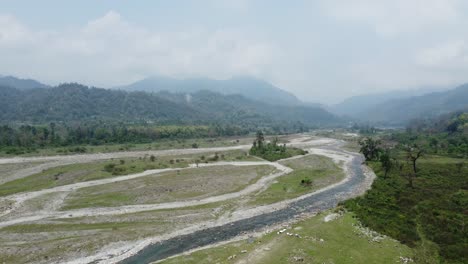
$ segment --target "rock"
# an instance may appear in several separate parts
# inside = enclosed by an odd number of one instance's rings
[[[237,257],[234,253],[234,255],[229,256],[227,260],[232,260],[236,258]]]
[[[247,254],[247,250],[242,250],[241,253],[245,254],[246,252]]]
[[[268,251],[272,250],[268,247],[267,247],[262,250],[266,251]]]
[[[293,257],[294,261],[299,262],[303,262],[304,260],[304,258],[302,257],[295,256]]]
[[[325,222],[329,222],[334,220],[340,217],[340,215],[336,213],[332,213],[324,217],[323,221]]]

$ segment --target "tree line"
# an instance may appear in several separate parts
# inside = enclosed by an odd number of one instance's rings
[[[250,131],[239,126],[225,125],[197,126],[180,126],[134,125],[118,124],[96,123],[87,123],[65,124],[51,123],[47,125],[24,125],[16,126],[4,125],[0,126],[0,148],[9,148],[13,147],[22,148],[34,148],[70,146],[87,144],[94,145],[99,145],[113,143],[148,143],[156,140],[165,139],[179,139],[246,135]]]

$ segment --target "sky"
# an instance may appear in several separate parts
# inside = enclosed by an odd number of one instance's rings
[[[263,79],[298,96],[301,100],[333,104],[349,96],[393,90],[413,89],[428,86],[455,86],[468,81],[468,0],[297,0],[291,1],[269,0],[193,0],[150,1],[90,0],[71,1],[51,0],[32,1],[16,0],[0,0],[0,74],[35,79],[53,85],[65,82],[76,82],[99,87],[109,87],[127,84],[153,75],[164,75],[179,78],[202,77],[225,79],[233,76],[248,75]]]

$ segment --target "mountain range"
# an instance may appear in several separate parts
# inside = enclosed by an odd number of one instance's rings
[[[468,83],[451,90],[436,91],[445,88],[435,87],[405,91],[395,91],[351,97],[336,105],[325,108],[320,105],[303,102],[292,94],[264,81],[249,77],[235,77],[227,80],[197,79],[185,79],[181,80],[165,77],[152,77],[128,85],[106,89],[92,88],[77,84],[65,84],[54,87],[29,79],[21,79],[10,76],[0,76],[0,120],[8,121],[40,122],[94,119],[135,120],[148,120],[160,122],[225,122],[257,124],[267,124],[286,122],[299,122],[310,125],[331,124],[346,120],[351,120],[383,124],[394,124],[403,125],[415,118],[429,118],[452,111],[468,109]]]
[[[238,94],[250,99],[272,104],[289,105],[298,105],[302,103],[296,96],[273,85],[265,81],[251,77],[245,76],[235,77],[224,80],[219,80],[203,78],[178,79],[161,76],[157,76],[144,79],[125,86],[113,87],[116,89],[131,91],[137,91],[156,92],[167,91],[175,93],[193,93],[198,91],[205,90],[227,95]]]
[[[378,93],[372,93],[354,96],[347,98],[341,102],[331,106],[327,109],[336,114],[340,115],[344,115],[355,118],[360,118],[364,112],[374,107],[385,103],[390,100],[401,99],[424,95],[429,93],[441,91],[449,89],[449,87],[421,87],[416,89],[402,90],[395,90]]]
[[[468,84],[464,84],[450,90],[430,93],[422,95],[398,99],[392,99],[371,107],[361,112],[360,117],[361,120],[380,123],[393,124],[405,124],[414,119],[423,119],[432,118],[444,114],[460,110],[468,110]]]
[[[0,75],[0,86],[3,86],[15,88],[21,90],[27,90],[35,88],[49,88],[50,86],[44,84],[32,79],[23,79],[17,78],[13,76],[4,76]]]
[[[225,95],[209,91],[200,91],[192,93],[176,93],[162,92],[150,94],[146,92],[135,92],[87,87],[79,84],[71,83],[45,89],[37,88],[24,90],[8,87],[0,87],[0,120],[14,122],[26,122],[41,123],[53,121],[78,121],[93,120],[136,121],[146,121],[170,123],[211,123],[215,122],[240,125],[245,124],[257,126],[300,122],[307,125],[320,125],[336,123],[342,120],[332,114],[318,107],[282,105],[274,105],[250,99],[240,95]]]

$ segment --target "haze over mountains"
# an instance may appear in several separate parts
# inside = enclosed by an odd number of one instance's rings
[[[65,84],[47,89],[37,88],[23,90],[4,86],[0,88],[0,102],[6,102],[0,105],[0,119],[5,121],[35,122],[97,120],[138,121],[148,121],[170,123],[211,123],[215,122],[227,124],[270,125],[300,122],[306,125],[323,125],[341,122],[340,118],[318,107],[295,105],[281,105],[257,101],[241,95],[225,95],[205,90],[189,93],[172,93],[166,92],[150,93],[137,91],[133,92],[119,90],[92,88],[77,84]]]
[[[268,103],[288,105],[296,105],[302,103],[296,96],[273,85],[265,81],[251,77],[245,76],[234,77],[226,80],[218,80],[203,78],[178,79],[161,76],[156,76],[141,80],[125,86],[114,87],[118,89],[130,91],[138,91],[155,92],[166,91],[178,93],[191,93],[203,90],[215,92],[227,95],[239,94],[251,99]]]
[[[447,91],[435,92],[422,95],[405,98],[388,100],[383,103],[370,107],[361,113],[361,119],[374,122],[393,124],[402,124],[406,123],[412,119],[419,118],[430,118],[458,110],[468,110],[468,83]]]
[[[350,117],[356,120],[375,123],[386,124],[396,124],[403,125],[415,118],[431,118],[436,116],[454,111],[468,109],[468,84],[464,84],[453,89],[448,89],[445,87],[430,87],[416,90],[396,91],[356,96],[347,99],[340,103],[329,108],[334,114]]]
[[[463,85],[451,90],[432,92],[443,88],[432,87],[424,89],[405,91],[397,91],[351,97],[336,105],[324,109],[318,105],[302,102],[294,95],[264,81],[250,77],[236,77],[225,80],[214,80],[205,78],[179,79],[158,76],[149,78],[124,86],[107,89],[90,88],[77,84],[66,84],[52,87],[30,79],[21,79],[10,76],[0,76],[1,119],[11,121],[40,122],[68,120],[99,119],[149,120],[160,122],[217,122],[250,123],[299,122],[309,125],[323,125],[348,120],[386,124],[404,124],[413,118],[427,118],[453,111],[468,109],[468,85]]]
[[[373,93],[354,96],[347,98],[341,102],[337,104],[333,105],[329,108],[332,112],[340,115],[344,115],[356,118],[359,118],[363,113],[371,108],[390,100],[400,99],[413,97],[440,91],[447,90],[452,87],[422,87],[417,89],[403,90],[394,90],[385,92],[377,93]]]
[[[26,90],[36,88],[47,88],[51,86],[46,85],[35,80],[29,79],[22,79],[11,76],[6,76],[0,75],[0,86],[12,87],[21,90]]]

